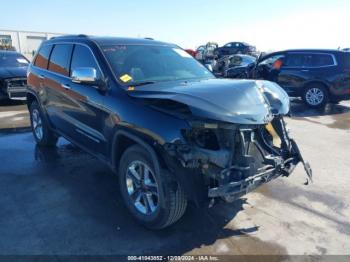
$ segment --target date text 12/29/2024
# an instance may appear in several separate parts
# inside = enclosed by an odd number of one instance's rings
[[[216,256],[199,255],[197,256],[186,255],[184,256],[128,256],[127,259],[129,261],[219,261],[219,258]]]

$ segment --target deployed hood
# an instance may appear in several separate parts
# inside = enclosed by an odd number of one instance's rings
[[[208,119],[240,124],[262,124],[270,122],[274,115],[286,115],[289,111],[289,98],[285,91],[276,84],[268,81],[254,80],[209,79],[189,82],[173,82],[159,83],[135,87],[134,91],[128,91],[130,96],[145,99],[149,99],[153,101],[162,100],[174,101],[178,103],[186,105],[190,110],[193,116]]]
[[[26,77],[27,67],[27,66],[23,67],[0,67],[0,78],[2,79],[18,77]]]

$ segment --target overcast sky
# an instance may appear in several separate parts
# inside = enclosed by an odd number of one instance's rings
[[[88,34],[139,37],[152,37],[159,40],[175,43],[185,48],[194,48],[209,41],[216,41],[221,45],[231,41],[244,41],[256,46],[260,50],[264,51],[294,48],[329,48],[350,47],[350,0],[265,0],[261,1],[255,0],[226,0],[214,1],[202,0],[198,1],[190,0],[167,1],[163,0],[130,0],[126,1],[114,0],[78,0],[70,1],[66,0],[54,1],[39,0],[23,1],[1,1],[0,30],[5,29],[68,33],[83,33]]]

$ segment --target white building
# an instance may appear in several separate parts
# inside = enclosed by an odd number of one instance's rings
[[[65,35],[64,34],[56,33],[40,32],[22,31],[4,30],[0,29],[0,45],[9,45],[14,47],[16,51],[20,52],[29,59],[31,60],[35,52],[41,43],[43,41],[55,36]]]

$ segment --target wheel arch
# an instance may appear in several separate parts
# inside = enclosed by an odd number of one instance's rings
[[[125,130],[117,130],[114,134],[113,136],[111,150],[111,163],[114,171],[117,172],[120,160],[122,155],[126,149],[132,145],[137,144],[141,146],[149,153],[153,163],[156,172],[160,173],[160,160],[157,155],[156,152],[150,144],[146,142],[141,138],[134,134]]]
[[[303,87],[303,91],[304,93],[305,89],[311,85],[316,84],[321,85],[326,88],[326,89],[329,94],[330,84],[323,80],[319,79],[312,79],[314,80],[310,80],[304,83]]]
[[[35,94],[31,92],[27,92],[26,99],[27,97],[27,105],[28,109],[30,108],[31,104],[35,101],[39,103],[39,100]]]
[[[30,110],[31,105],[34,101],[37,102],[43,114],[43,116],[47,122],[48,126],[49,124],[50,129],[53,129],[53,127],[50,121],[49,117],[45,108],[41,103],[41,101],[38,96],[35,92],[29,89],[28,91],[27,89],[27,96],[26,94],[27,102],[27,107],[29,112]]]

